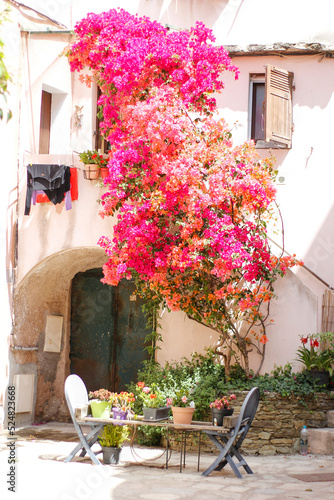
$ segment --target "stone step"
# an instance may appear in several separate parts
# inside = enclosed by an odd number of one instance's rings
[[[334,455],[334,428],[323,428],[321,429],[308,429],[308,452],[310,453],[322,455]]]
[[[328,411],[327,414],[327,427],[332,428],[334,428],[334,411]]]

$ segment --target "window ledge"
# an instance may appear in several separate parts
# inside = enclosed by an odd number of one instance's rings
[[[258,149],[291,149],[291,148],[284,144],[279,143],[275,141],[270,141],[258,140],[256,143],[255,148]]]

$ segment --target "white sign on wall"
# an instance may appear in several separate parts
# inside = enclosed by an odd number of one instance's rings
[[[49,352],[60,352],[61,348],[61,343],[63,323],[63,317],[61,316],[48,315],[46,320],[45,335],[44,351]]]

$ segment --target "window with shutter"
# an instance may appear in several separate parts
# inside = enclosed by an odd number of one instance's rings
[[[267,64],[266,69],[265,104],[265,141],[275,141],[281,147],[291,148],[292,134],[292,82],[293,74],[283,69],[277,68]]]
[[[257,148],[290,148],[292,135],[292,82],[293,74],[285,70],[268,65],[265,74],[250,74],[250,81],[249,118],[249,138],[254,140]]]

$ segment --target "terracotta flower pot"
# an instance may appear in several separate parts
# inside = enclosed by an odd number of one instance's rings
[[[174,424],[190,425],[192,420],[193,414],[195,410],[195,408],[189,407],[176,407],[172,406],[172,411]]]
[[[108,167],[101,167],[100,170],[101,175],[102,179],[104,179],[108,176],[109,172],[109,171]]]
[[[99,178],[100,172],[99,166],[96,164],[85,164],[84,177],[89,180],[94,180]]]

